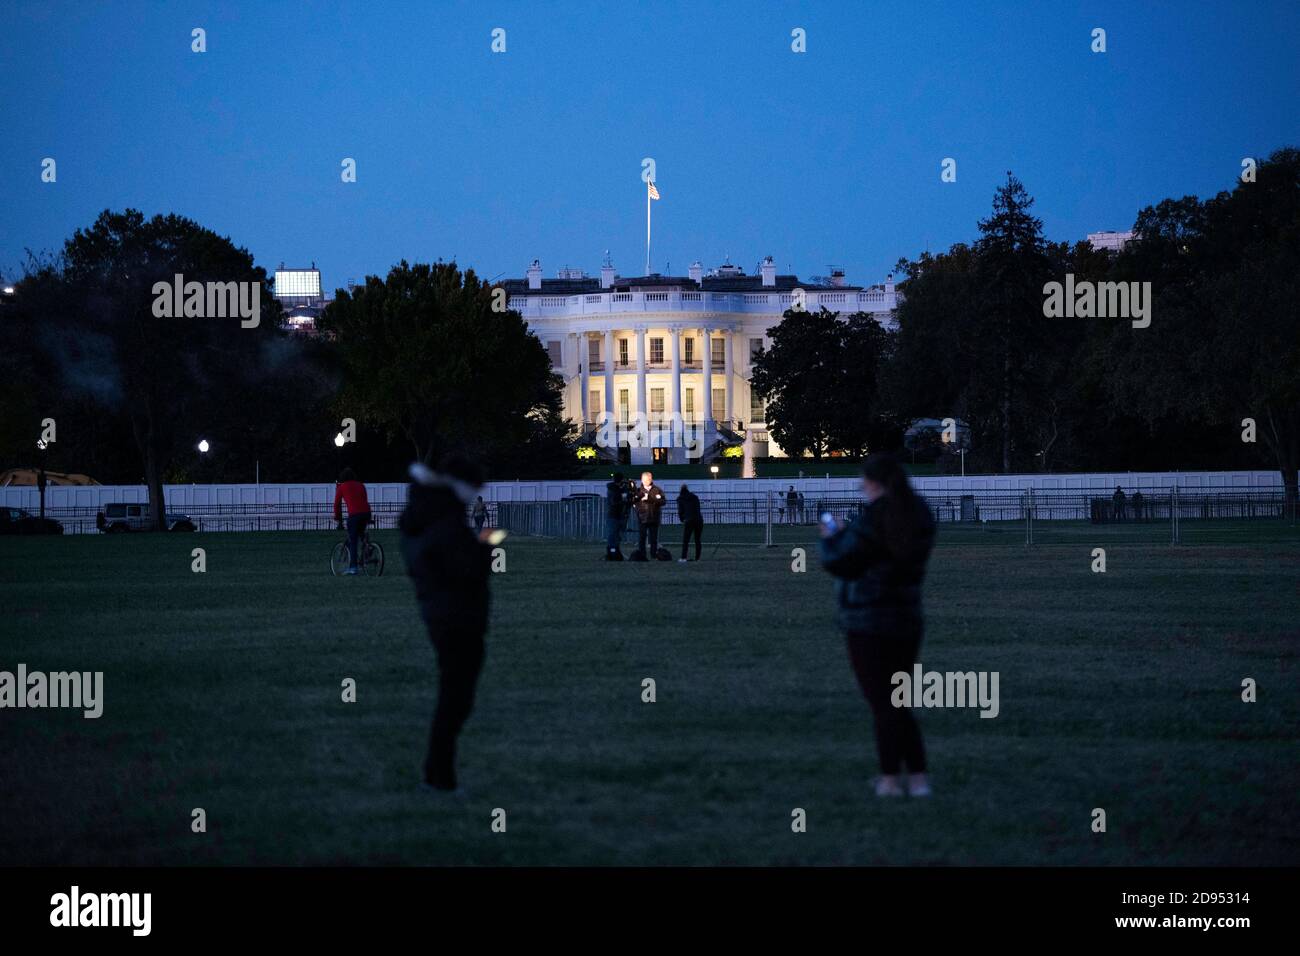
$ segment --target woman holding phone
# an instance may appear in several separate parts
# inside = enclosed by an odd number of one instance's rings
[[[826,513],[820,523],[822,563],[835,580],[839,627],[845,632],[849,655],[857,681],[872,710],[881,774],[874,787],[877,797],[894,797],[903,795],[902,768],[907,766],[906,793],[921,798],[930,795],[923,738],[911,709],[891,704],[892,676],[900,671],[910,673],[918,658],[923,632],[921,588],[935,535],[935,523],[926,502],[915,493],[902,466],[891,455],[871,455],[863,465],[862,489],[868,503],[859,514],[841,525]]]

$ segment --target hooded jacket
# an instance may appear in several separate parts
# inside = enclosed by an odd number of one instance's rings
[[[835,591],[838,607],[837,622],[845,632],[887,632],[899,627],[920,625],[922,618],[921,589],[928,559],[935,537],[935,524],[927,504],[918,496],[912,504],[912,534],[903,544],[890,544],[883,526],[883,512],[879,500],[868,505],[834,534],[820,541],[820,553],[824,568],[835,577]]]
[[[451,485],[426,469],[424,481],[418,479],[409,486],[407,505],[400,518],[401,545],[408,573],[413,582],[423,618],[430,629],[465,630],[481,634],[487,629],[489,602],[488,580],[491,570],[491,548],[478,540],[466,523],[465,506]]]

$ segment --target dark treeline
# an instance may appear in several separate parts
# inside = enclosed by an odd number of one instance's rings
[[[904,300],[895,333],[862,334],[860,315],[838,323],[825,315],[787,312],[753,379],[768,402],[768,426],[784,448],[816,455],[901,445],[905,423],[918,418],[954,418],[970,425],[966,470],[988,472],[1266,468],[1282,470],[1292,494],[1300,456],[1300,289],[1300,151],[1279,149],[1233,189],[1203,201],[1194,197],[1170,198],[1139,212],[1134,228],[1137,238],[1119,253],[1046,240],[1025,187],[1010,173],[973,242],[898,263]],[[1045,316],[1045,287],[1068,277],[1076,290],[1093,283],[1151,284],[1147,318]]]

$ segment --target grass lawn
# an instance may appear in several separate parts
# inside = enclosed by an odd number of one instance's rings
[[[597,546],[510,539],[506,573],[494,576],[494,618],[477,708],[461,740],[465,802],[442,802],[416,788],[437,675],[392,532],[379,532],[390,566],[382,579],[333,579],[326,570],[333,533],[0,537],[0,669],[104,671],[105,707],[98,721],[60,710],[0,710],[0,863],[153,864],[1294,864],[1300,861],[1300,668],[1300,537],[1170,547],[1157,541],[1109,540],[1106,574],[1091,573],[1091,538],[1028,549],[977,535],[939,545],[927,587],[929,623],[922,659],[926,669],[999,671],[1001,714],[982,720],[974,710],[922,710],[936,796],[882,803],[869,794],[875,766],[870,722],[833,623],[829,579],[816,567],[810,528],[782,528],[780,548],[729,547],[698,564],[602,564]],[[809,571],[791,572],[791,547],[809,545]],[[207,573],[191,573],[191,547],[207,549]],[[1240,701],[1242,678],[1258,681],[1258,703]],[[807,833],[791,833],[791,809],[807,810]],[[190,832],[194,807],[207,811],[207,833]],[[358,702],[341,702],[342,679],[356,679]],[[507,810],[507,833],[491,832],[493,808]],[[1090,832],[1095,807],[1106,809],[1107,833]],[[645,677],[657,681],[657,703],[640,701]]]

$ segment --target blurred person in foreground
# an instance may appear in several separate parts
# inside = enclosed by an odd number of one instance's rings
[[[441,461],[436,472],[420,462],[411,466],[407,505],[399,521],[404,559],[415,587],[418,604],[439,664],[439,688],[424,768],[424,785],[438,792],[456,793],[455,753],[457,737],[472,709],[476,686],[485,655],[484,637],[488,622],[491,538],[502,533],[481,529],[476,536],[466,522],[466,507],[473,503],[483,482],[482,472],[472,461],[452,454]]]
[[[921,588],[935,536],[935,525],[927,504],[915,493],[902,466],[892,456],[876,454],[864,461],[862,487],[868,504],[857,515],[841,525],[827,514],[820,523],[822,563],[835,580],[839,627],[845,632],[849,655],[856,679],[873,712],[881,775],[874,786],[877,797],[902,796],[902,767],[907,767],[906,792],[914,797],[930,796],[924,745],[919,727],[910,708],[893,706],[891,696],[893,675],[902,672],[910,674],[918,658],[923,632]]]

